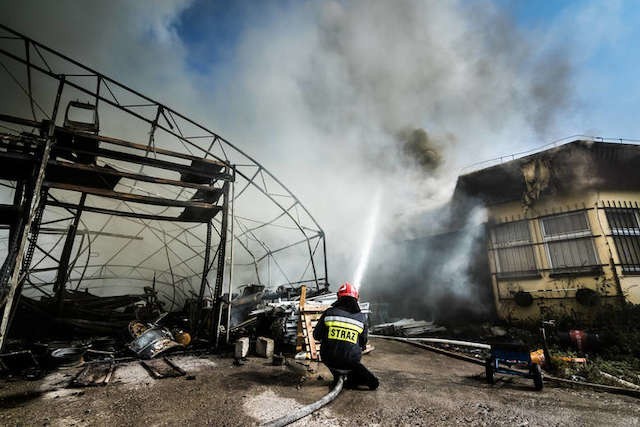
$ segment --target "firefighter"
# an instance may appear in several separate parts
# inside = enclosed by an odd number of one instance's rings
[[[338,300],[322,314],[313,332],[314,339],[321,342],[321,356],[322,360],[332,373],[334,378],[333,385],[337,382],[340,376],[339,370],[349,370],[345,384],[345,388],[357,388],[361,386],[366,386],[373,391],[378,387],[379,382],[375,375],[368,370],[361,362],[362,351],[366,348],[368,328],[366,322],[366,316],[361,312],[358,302],[358,290],[349,283],[344,283],[337,291]]]

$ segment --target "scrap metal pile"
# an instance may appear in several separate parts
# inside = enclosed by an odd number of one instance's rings
[[[377,334],[390,336],[411,337],[423,336],[428,334],[446,331],[446,328],[437,325],[432,321],[417,320],[404,318],[394,322],[379,324],[372,326],[371,331],[373,334]]]
[[[239,323],[231,328],[236,336],[249,336],[255,339],[261,336],[273,337],[275,344],[280,350],[297,353],[295,357],[313,360],[319,360],[319,344],[314,341],[312,334],[316,324],[322,313],[336,301],[337,295],[326,288],[308,290],[304,286],[294,290],[281,288],[275,293],[267,293],[259,292],[252,294],[244,294],[232,302],[233,309],[240,310],[239,306],[234,302],[240,300],[249,301],[242,311],[244,315],[242,320],[232,314],[232,318],[238,319]],[[368,302],[359,302],[362,312],[368,315],[370,311]],[[255,291],[255,287],[250,290],[245,289],[246,292]]]
[[[272,173],[223,137],[170,108],[7,27],[0,25],[0,250],[3,263],[0,272],[0,364],[47,364],[57,347],[78,349],[64,354],[96,355],[96,342],[113,341],[114,351],[106,350],[109,356],[160,354],[165,347],[216,349],[230,338],[233,293],[244,284],[255,284],[265,289],[296,289],[305,284],[319,291],[327,288],[324,233],[305,207]],[[51,344],[64,339],[64,345]]]

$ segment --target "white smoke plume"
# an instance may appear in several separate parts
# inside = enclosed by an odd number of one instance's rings
[[[239,140],[250,140],[259,132],[263,144],[255,148],[268,165],[277,165],[278,174],[301,196],[326,229],[330,254],[330,277],[335,281],[349,280],[358,257],[369,208],[376,187],[385,189],[377,240],[390,240],[423,212],[449,199],[459,167],[497,153],[517,150],[521,137],[549,130],[558,111],[567,106],[571,98],[568,81],[570,65],[559,52],[549,52],[530,43],[510,23],[507,17],[487,2],[470,7],[466,2],[380,2],[335,2],[307,5],[247,33],[238,50],[237,61],[229,66],[235,73],[235,85],[220,89],[224,99],[244,100],[229,122]],[[407,134],[415,133],[430,141],[438,160],[426,169],[419,155],[407,160]]]

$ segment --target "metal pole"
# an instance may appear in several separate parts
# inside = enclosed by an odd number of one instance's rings
[[[59,84],[49,127],[40,165],[35,184],[32,190],[34,195],[34,199],[30,208],[31,212],[21,236],[19,243],[16,260],[13,266],[13,271],[9,283],[9,288],[4,307],[3,316],[0,325],[0,353],[4,348],[9,328],[11,313],[18,285],[19,279],[25,247],[32,222],[36,215],[40,203],[42,184],[44,179],[46,167],[54,141],[55,123],[59,107],[61,95],[65,84],[65,76],[60,76]]]
[[[9,315],[8,330],[14,319],[21,296],[21,294],[24,283],[28,278],[26,274],[28,268],[30,268],[37,242],[40,230],[40,226],[47,200],[48,194],[48,190],[45,186],[41,192],[40,205],[38,206],[35,218],[33,218],[31,226],[31,235],[28,246],[25,250],[25,254],[22,261],[21,274],[18,279],[18,283],[15,292],[15,296],[13,302],[13,306]]]
[[[68,272],[69,262],[79,223],[82,212],[86,199],[86,193],[82,193],[74,219],[72,224],[70,225],[61,255],[57,273],[56,281],[54,286],[59,314],[61,313],[64,302],[64,294],[66,287],[66,282],[68,278]]]
[[[13,205],[17,207],[21,206],[25,189],[25,183],[23,180],[19,180],[16,182],[16,186],[14,194]],[[13,242],[18,231],[18,227],[16,227],[14,223],[10,229],[9,236],[9,240],[10,246],[12,242]]]
[[[323,249],[324,273],[326,288],[328,291],[329,283],[328,273],[327,260],[326,237],[326,236],[322,230],[321,229],[323,244]]]
[[[309,254],[311,264],[317,291],[319,291],[319,286],[318,277],[315,264],[314,256],[314,252],[311,247],[310,240],[305,231],[303,229],[302,231],[306,240],[307,247]]]
[[[213,319],[214,323],[212,333],[215,334],[214,340],[215,344],[215,348],[218,348],[219,340],[219,329],[221,321],[221,313],[222,303],[221,299],[222,291],[222,284],[224,276],[225,254],[227,235],[228,221],[229,199],[229,183],[224,183],[224,194],[222,214],[222,222],[220,232],[220,238],[216,276],[216,281],[214,291],[214,296],[215,300],[214,305]]]
[[[544,365],[546,369],[553,369],[554,365],[552,360],[550,354],[547,341],[546,328],[547,324],[551,325],[555,324],[553,320],[549,321],[545,321],[543,318],[540,329],[543,341],[543,352],[545,359]]]
[[[234,230],[235,191],[235,167],[233,167],[233,179],[231,182],[231,193],[232,195],[230,199],[231,205],[231,222],[230,231],[231,235],[230,248],[230,262],[229,271],[228,294],[227,314],[226,331],[226,342],[228,345],[230,338],[230,330],[231,312],[232,306],[231,302],[234,265],[234,243],[235,239]]]
[[[209,264],[211,243],[212,231],[212,225],[211,221],[207,221],[207,227],[205,249],[205,254],[204,259],[202,276],[201,283],[197,303],[197,307],[195,323],[195,330],[197,335],[199,335],[202,322],[202,312],[204,297],[205,290],[207,282],[207,277],[209,270]]]

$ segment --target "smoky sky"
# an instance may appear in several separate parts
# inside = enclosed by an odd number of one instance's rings
[[[449,199],[460,167],[478,160],[521,150],[523,142],[557,134],[559,116],[575,102],[570,83],[573,67],[568,52],[540,43],[513,25],[510,16],[493,3],[453,1],[330,1],[260,5],[265,11],[243,26],[222,60],[207,66],[189,55],[206,55],[206,46],[190,47],[178,29],[189,25],[181,19],[192,3],[175,1],[141,2],[0,2],[0,21],[175,108],[216,131],[258,159],[300,198],[326,231],[330,282],[350,279],[358,259],[366,221],[375,189],[382,189],[382,211],[376,244],[397,239],[401,228],[420,235],[419,227],[409,227],[425,212],[441,205]]]

